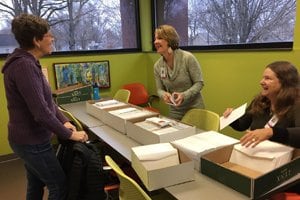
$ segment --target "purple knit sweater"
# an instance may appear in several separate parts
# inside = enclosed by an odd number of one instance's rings
[[[17,144],[39,144],[50,140],[53,132],[61,139],[68,139],[71,135],[73,133],[62,125],[69,120],[59,111],[52,98],[51,90],[48,83],[44,77],[39,62],[35,59],[33,55],[22,49],[16,49],[8,58],[2,69],[2,73],[4,74],[4,80],[7,102],[7,106],[9,114],[8,133],[8,140]]]

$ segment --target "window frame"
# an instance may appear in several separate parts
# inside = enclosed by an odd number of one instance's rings
[[[63,56],[82,55],[87,55],[87,54],[91,55],[100,54],[98,53],[105,54],[124,53],[142,52],[141,41],[141,32],[140,21],[140,17],[139,0],[134,0],[135,2],[135,14],[136,18],[135,22],[136,26],[136,39],[137,47],[135,48],[129,48],[111,49],[91,50],[86,50],[66,51],[53,51],[51,54],[51,56]],[[0,58],[5,58],[12,53],[0,53]]]
[[[236,44],[214,45],[204,45],[184,46],[180,46],[180,48],[185,50],[192,51],[199,51],[199,52],[203,51],[207,52],[208,51],[257,51],[292,51],[293,47],[294,41],[290,42],[282,42],[262,43],[258,43]],[[156,9],[157,7],[157,1],[160,1],[158,0],[151,0],[151,6],[152,28],[152,41],[154,41],[155,40],[154,35],[155,29],[162,24],[158,24],[158,17]],[[152,50],[154,51],[156,50],[153,42],[152,44]]]

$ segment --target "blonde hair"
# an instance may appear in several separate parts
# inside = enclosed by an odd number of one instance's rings
[[[169,25],[162,25],[157,28],[156,27],[155,33],[159,39],[160,38],[163,39],[167,41],[169,46],[174,50],[179,48],[179,36],[174,27],[173,27]]]

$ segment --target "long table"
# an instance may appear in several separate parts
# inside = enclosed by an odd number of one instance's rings
[[[225,200],[240,200],[249,199],[248,197],[208,177],[195,170],[194,174],[195,176],[195,181],[188,182],[164,188],[176,198],[180,200],[195,199],[203,199],[216,200],[220,199]],[[111,147],[118,152],[125,158],[130,162],[131,160],[131,148],[137,146],[142,145],[128,137],[124,134],[104,124],[96,118],[86,113],[85,108],[85,102],[78,102],[76,103],[61,105],[62,107],[70,112],[92,132]]]

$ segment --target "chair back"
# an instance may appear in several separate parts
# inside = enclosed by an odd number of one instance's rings
[[[118,166],[110,156],[106,155],[105,158],[106,163],[115,171],[118,177],[120,182],[119,193],[119,199],[122,200],[151,200],[151,199],[147,193],[131,178],[124,173],[122,169]]]
[[[183,116],[183,117],[181,121],[185,123],[193,125],[200,129],[207,131],[218,131],[219,129],[219,115],[216,113],[208,110],[195,108],[190,110]]]
[[[131,92],[129,90],[125,89],[119,89],[114,96],[113,99],[123,102],[128,103],[130,96]]]
[[[131,92],[129,100],[129,103],[136,105],[148,104],[149,96],[148,92],[143,84],[139,83],[129,83],[131,84],[126,84],[122,86],[123,89],[127,89],[128,90]]]
[[[65,110],[60,107],[58,107],[61,112],[74,124],[77,130],[77,131],[81,131],[83,130],[83,126],[82,125],[73,115],[73,114]]]

